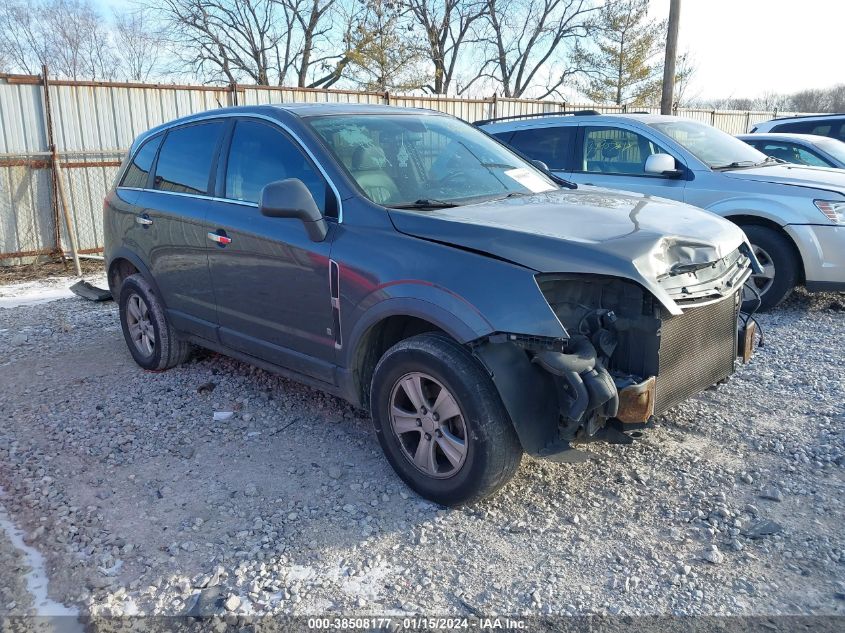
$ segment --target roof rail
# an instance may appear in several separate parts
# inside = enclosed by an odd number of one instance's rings
[[[798,114],[780,117],[776,117],[769,120],[789,120],[799,118],[814,118],[837,117],[841,117],[845,116],[845,113],[823,113],[819,114]]]
[[[479,126],[494,122],[520,119],[537,117],[556,116],[581,116],[600,115],[601,113],[595,110],[586,109],[588,110],[565,111],[545,112],[528,114],[524,114],[493,118],[478,120],[473,123],[474,126]]]

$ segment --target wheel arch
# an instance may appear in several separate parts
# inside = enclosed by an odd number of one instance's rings
[[[160,290],[153,276],[147,267],[138,255],[126,248],[121,248],[113,253],[108,265],[107,276],[107,282],[114,298],[118,298],[122,281],[131,274],[141,274],[154,290],[159,299],[163,302]]]
[[[739,213],[724,216],[729,220],[741,227],[744,225],[748,225],[764,227],[773,230],[784,238],[790,246],[798,264],[798,277],[800,283],[804,283],[806,279],[803,258],[797,245],[793,239],[784,229],[781,225],[774,221],[765,217],[743,213]]]
[[[346,381],[345,390],[356,403],[364,407],[368,407],[370,382],[377,362],[388,349],[400,341],[425,332],[441,332],[461,344],[474,340],[484,333],[469,325],[465,320],[437,304],[415,298],[396,297],[382,301],[372,307],[358,319],[344,347],[345,353],[342,359]]]

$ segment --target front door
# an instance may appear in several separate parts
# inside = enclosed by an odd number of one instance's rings
[[[329,283],[329,255],[334,225],[330,222],[329,236],[322,242],[312,242],[300,220],[268,217],[261,214],[258,204],[262,188],[269,182],[296,177],[306,184],[323,213],[330,215],[336,202],[322,175],[294,141],[278,127],[268,122],[245,118],[236,121],[227,153],[222,154],[218,177],[218,199],[211,206],[207,217],[210,272],[216,300],[220,341],[229,347],[327,382],[333,382],[335,344]]]
[[[652,140],[641,134],[627,128],[612,126],[585,126],[581,126],[581,132],[577,146],[574,169],[567,177],[578,183],[641,193],[683,201],[686,181],[683,177],[675,178],[646,174],[645,169],[645,162],[650,155],[658,153],[669,153]],[[677,165],[680,169],[682,165],[675,156]]]

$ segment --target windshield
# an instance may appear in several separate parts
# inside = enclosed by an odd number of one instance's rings
[[[455,205],[474,201],[549,191],[559,188],[546,175],[475,128],[456,119],[444,116],[411,114],[374,115],[335,115],[311,118],[309,123],[323,139],[336,158],[346,169],[369,199],[384,206],[430,208]]]
[[[840,162],[845,163],[845,143],[836,139],[828,138],[815,140],[814,143],[825,152]]]
[[[672,138],[700,160],[712,168],[753,165],[766,161],[766,155],[740,140],[711,126],[693,121],[683,121],[672,120],[664,122],[653,123],[649,125]]]

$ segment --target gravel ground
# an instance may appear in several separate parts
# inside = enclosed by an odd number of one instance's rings
[[[122,339],[114,303],[96,304],[73,298],[0,310],[0,480],[4,510],[45,558],[51,599],[93,615],[214,613],[455,614],[845,614],[845,531],[843,527],[845,361],[841,349],[845,328],[842,296],[797,294],[782,308],[761,318],[766,346],[726,384],[702,394],[660,417],[632,446],[589,444],[596,459],[580,465],[559,465],[525,458],[516,479],[493,499],[462,509],[445,509],[418,498],[398,480],[384,460],[365,413],[327,395],[218,355],[201,352],[185,366],[163,373],[145,373],[133,363]],[[0,614],[25,614],[33,608],[21,578],[26,566],[0,532]]]

